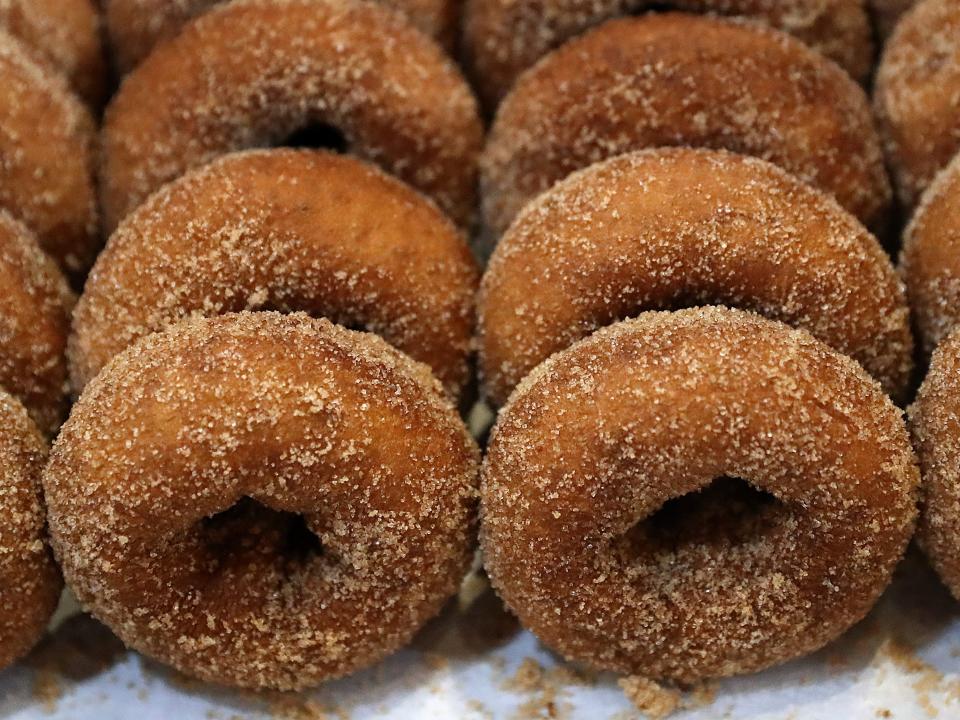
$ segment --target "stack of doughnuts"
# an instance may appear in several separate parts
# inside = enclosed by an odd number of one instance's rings
[[[47,455],[47,444],[62,422],[68,407],[66,351],[75,296],[70,283],[77,284],[92,262],[99,245],[95,174],[96,129],[93,114],[101,104],[107,84],[97,8],[88,0],[0,0],[0,506],[4,520],[0,533],[0,668],[4,668],[26,653],[38,641],[57,603],[63,583],[46,538],[46,507],[42,500],[40,475]]]
[[[468,50],[487,102],[499,100],[480,165],[484,251],[492,251],[479,294],[479,364],[483,396],[500,410],[490,437],[481,477],[481,544],[491,583],[525,626],[563,656],[601,670],[680,683],[759,670],[820,648],[864,616],[884,590],[914,531],[920,476],[899,403],[910,399],[913,345],[905,286],[873,231],[890,236],[892,194],[881,142],[850,41],[843,68],[804,42],[810,36],[749,4],[723,4],[722,17],[673,12],[616,17],[644,7],[550,6],[472,0],[468,14]],[[813,32],[820,50],[830,51],[830,31],[855,27],[837,18],[855,3],[817,3],[823,25]],[[676,3],[680,11],[712,9],[709,3]]]
[[[958,320],[957,302],[960,297],[960,6],[948,0],[921,0],[902,16],[888,40],[878,70],[874,100],[898,194],[909,220],[903,236],[900,261],[923,360],[930,363],[915,402],[910,408],[911,426],[923,476],[922,512],[918,532],[919,543],[954,596],[960,599],[960,467],[956,450],[960,409],[960,379],[957,374]]]
[[[490,584],[526,628],[567,659],[601,670],[679,684],[761,670],[821,648],[863,617],[883,592],[914,533],[947,585],[960,593],[960,238],[960,58],[960,11],[953,0],[924,0],[905,13],[883,49],[871,103],[874,45],[904,4],[866,0],[706,1],[467,0],[462,16],[453,0],[87,0],[64,2],[0,0],[0,502],[14,521],[0,529],[0,667],[23,655],[42,633],[64,581],[83,606],[135,650],[204,681],[235,687],[298,690],[363,669],[402,647],[455,594],[479,547]],[[462,418],[478,399],[497,415],[483,455]],[[905,423],[902,410],[915,391],[915,355],[930,371]],[[888,253],[907,218],[899,271]]]

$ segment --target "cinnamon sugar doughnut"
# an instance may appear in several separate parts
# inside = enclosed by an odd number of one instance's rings
[[[98,10],[91,0],[0,0],[0,27],[19,39],[40,58],[49,63],[66,76],[77,93],[93,106],[99,106],[105,97],[107,72],[101,44]]]
[[[911,536],[919,474],[900,412],[859,365],[801,331],[737,310],[707,308],[645,315],[604,329],[544,362],[520,384],[495,426],[482,471],[482,540],[487,569],[495,588],[528,629],[563,655],[599,669],[686,682],[759,670],[817,649],[862,618],[884,589]],[[757,498],[751,510],[707,501],[735,478]]]
[[[473,213],[476,160],[484,136],[475,101],[464,79],[440,48],[408,24],[399,13],[373,3],[347,0],[239,0],[206,13],[161,47],[129,75],[105,114],[102,198],[109,230],[159,186],[218,156],[234,150],[279,144],[306,127],[335,128],[350,151],[378,163],[436,201],[457,223],[467,223]]]
[[[886,150],[900,200],[907,207],[913,206],[939,170],[943,168],[960,149],[960,5],[954,0],[924,0],[903,16],[885,48],[877,71],[874,99]]]
[[[40,474],[47,453],[45,443],[23,407],[16,399],[0,389],[0,514],[3,518],[0,528],[0,627],[0,669],[5,668],[27,652],[41,636],[59,600],[62,582],[46,540],[45,517],[40,490]]]
[[[22,221],[37,234],[42,247],[54,257],[62,267],[75,275],[81,274],[92,262],[98,244],[96,201],[93,184],[95,140],[95,128],[90,114],[56,72],[33,61],[27,48],[9,34],[0,31],[0,206]]]
[[[75,389],[80,390],[109,359],[140,337],[173,324],[184,317],[253,309],[300,310],[350,326],[363,325],[420,361],[427,363],[456,398],[470,375],[467,360],[473,337],[473,300],[479,273],[466,240],[434,205],[402,183],[358,159],[315,151],[267,150],[232,154],[205,166],[164,187],[125,219],[100,255],[76,311],[70,356]]]
[[[298,689],[366,667],[406,643],[455,591],[471,559],[478,450],[428,370],[371,334],[354,332],[301,314],[244,313],[186,321],[146,338],[116,357],[86,388],[56,442],[44,478],[52,540],[68,582],[83,605],[135,649],[203,680],[238,686]]]
[[[713,303],[743,307],[806,329],[833,347],[856,358],[895,396],[903,398],[910,378],[913,348],[904,289],[886,253],[862,225],[829,197],[765,161],[718,151],[691,149],[657,149],[626,154],[592,166],[567,178],[526,206],[496,248],[484,277],[479,303],[481,367],[487,394],[495,404],[502,404],[514,386],[541,361],[600,327],[644,310]]]
[[[922,474],[923,505],[917,534],[920,544],[939,575],[955,597],[960,598],[960,479],[957,474],[960,467],[960,355],[960,332],[955,330],[950,333],[934,352],[928,373],[910,410],[910,422]]]
[[[927,356],[960,320],[960,154],[941,173],[923,195],[922,200],[905,232],[901,260],[901,270],[906,281],[908,297],[921,345]]]
[[[837,62],[859,82],[865,81],[871,69],[873,50],[870,24],[863,0],[672,0],[666,3],[640,0],[467,0],[465,7],[464,34],[465,54],[484,104],[492,108],[504,96],[521,72],[551,50],[592,27],[612,18],[666,5],[674,9],[695,13],[715,13],[745,17],[788,32]]]
[[[663,14],[609,21],[553,51],[522,76],[498,109],[482,161],[482,189],[485,221],[494,232],[501,233],[525,203],[573,171],[616,154],[645,147],[685,145],[727,149],[767,159],[837,197],[841,204],[871,227],[879,226],[890,201],[890,191],[866,95],[839,67],[786,34],[737,21],[678,14]]]
[[[225,0],[107,0],[105,11],[107,24],[117,63],[122,73],[126,73],[142,61],[159,42],[172,38],[192,19],[223,2]],[[455,0],[382,0],[385,4],[403,12],[418,29],[435,38],[449,50],[454,49],[458,9]]]
[[[0,387],[13,395],[27,407],[34,422],[47,434],[53,434],[65,413],[67,372],[64,359],[74,298],[65,279],[50,258],[40,250],[36,240],[28,230],[4,211],[0,210]]]

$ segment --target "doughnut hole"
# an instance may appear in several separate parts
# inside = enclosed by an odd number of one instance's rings
[[[340,154],[348,152],[350,144],[342,130],[331,124],[319,122],[320,123],[311,123],[295,130],[282,142],[277,145],[303,149],[325,149]]]
[[[659,509],[636,524],[621,539],[634,555],[651,550],[658,553],[681,553],[695,546],[708,546],[716,550],[732,550],[739,546],[761,542],[791,516],[790,507],[770,493],[742,479],[729,476],[721,476],[699,490],[668,500]]]

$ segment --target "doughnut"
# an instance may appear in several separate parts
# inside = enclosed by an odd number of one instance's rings
[[[66,409],[67,366],[64,360],[74,299],[66,280],[51,259],[41,251],[34,236],[21,224],[0,209],[0,386],[25,405],[35,423],[47,434],[53,434],[63,417]]]
[[[861,88],[841,69],[788,35],[742,22],[679,14],[663,14],[609,21],[553,51],[522,76],[498,109],[481,162],[484,215],[487,226],[499,236],[525,203],[573,171],[613,155],[647,147],[684,145],[726,149],[767,159],[837,197],[838,202],[872,228],[881,225],[891,195],[868,102]]]
[[[99,107],[106,93],[106,67],[101,42],[98,10],[91,0],[0,0],[0,27],[20,40],[33,51],[35,57],[50,64],[66,77],[75,91],[92,106]]]
[[[955,597],[960,598],[960,483],[957,478],[960,464],[960,333],[955,330],[949,333],[933,354],[928,373],[921,386],[916,400],[909,410],[910,426],[922,473],[922,507],[917,533],[919,543],[941,579]]]
[[[518,387],[493,430],[481,476],[481,542],[491,583],[527,629],[563,656],[593,668],[683,683],[755,671],[818,649],[863,617],[886,587],[914,529],[919,474],[900,412],[860,366],[802,331],[737,309],[697,308],[683,311],[647,313],[601,330],[538,366]]]
[[[924,0],[902,17],[885,48],[877,71],[874,101],[884,145],[900,200],[908,209],[914,205],[922,192],[960,149],[960,5],[953,0]]]
[[[715,13],[745,17],[790,33],[839,63],[859,82],[865,81],[872,67],[873,47],[869,19],[862,0],[791,0],[785,2],[767,2],[763,0],[671,0],[666,4],[649,0],[603,0],[596,2],[584,0],[467,0],[464,12],[464,53],[481,98],[487,107],[493,108],[506,93],[523,70],[533,65],[539,58],[573,37],[609,19],[667,5],[673,9],[696,13]]]
[[[905,232],[900,262],[912,314],[922,348],[927,358],[941,340],[960,322],[960,155],[958,155],[926,191],[914,215]]]
[[[63,268],[75,276],[82,274],[92,262],[98,244],[96,196],[94,189],[94,154],[96,138],[94,123],[89,113],[58,73],[32,60],[28,49],[11,35],[0,31],[0,208],[14,215],[36,233],[43,248],[52,255]]]
[[[192,169],[232,150],[315,141],[319,135],[327,145],[343,146],[360,156],[374,161],[430,197],[459,224],[467,224],[473,212],[477,163],[484,131],[469,86],[442,50],[394,11],[374,3],[346,0],[241,0],[210,11],[187,26],[179,36],[161,46],[127,78],[106,113],[103,135],[102,202],[109,230],[158,187]]]
[[[712,303],[742,307],[807,330],[832,347],[857,359],[895,397],[903,400],[911,376],[913,347],[904,288],[887,254],[867,230],[832,199],[768,162],[723,151],[669,148],[632,152],[591,166],[568,177],[526,206],[493,252],[479,294],[480,362],[487,397],[501,406],[517,383],[544,359],[603,326],[641,311]]]
[[[374,335],[354,332],[305,314],[247,313],[188,320],[145,338],[113,359],[81,396],[55,444],[43,479],[52,541],[68,583],[80,602],[131,647],[202,681],[252,688],[299,689],[366,667],[401,646],[454,594],[471,560],[479,451],[429,371]]]
[[[108,0],[106,7],[106,21],[117,63],[122,74],[128,72],[145,58],[155,45],[174,36],[193,18],[220,4],[224,0]],[[414,25],[424,33],[435,38],[451,51],[455,44],[458,10],[455,0],[383,0],[384,4],[403,12]]]
[[[917,0],[870,0],[869,6],[879,38],[886,41],[892,33],[899,20],[912,6],[916,4]]]
[[[0,493],[0,513],[4,519],[0,526],[0,668],[6,668],[23,655],[40,639],[60,597],[62,581],[47,543],[45,531],[45,515],[40,492],[40,478],[47,451],[45,442],[23,407],[15,398],[0,389],[0,480],[4,489]]]
[[[79,391],[112,357],[139,338],[173,324],[185,317],[254,309],[299,310],[349,326],[364,326],[414,358],[431,366],[453,397],[458,397],[470,374],[467,359],[473,345],[474,299],[479,273],[466,240],[436,206],[396,179],[359,160],[324,152],[277,149],[233,153],[191,172],[160,190],[121,223],[92,271],[75,314],[70,353],[74,387]]]

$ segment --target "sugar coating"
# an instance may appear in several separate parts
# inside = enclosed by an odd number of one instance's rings
[[[906,282],[909,301],[924,352],[927,357],[960,320],[960,154],[938,176],[925,192],[904,234],[900,265],[901,272]]]
[[[35,53],[36,57],[49,63],[68,78],[73,89],[92,105],[97,106],[105,98],[107,70],[100,38],[100,23],[98,10],[91,0],[0,0],[0,27],[20,40]]]
[[[901,413],[859,365],[801,331],[742,311],[713,307],[647,314],[608,327],[548,359],[524,379],[500,414],[485,457],[481,483],[481,540],[488,572],[496,589],[527,628],[565,657],[618,673],[685,682],[758,670],[817,649],[863,617],[887,584],[914,528],[919,475]],[[779,501],[735,542],[705,527],[670,544],[656,542],[643,521],[670,499],[694,492],[721,476],[740,477]]]
[[[53,262],[40,248],[34,235],[5,211],[0,210],[0,386],[25,405],[35,423],[48,435],[52,435],[62,421],[66,408],[67,370],[65,356],[71,313],[75,300],[64,277]]]
[[[84,105],[73,95],[65,81],[55,70],[32,61],[30,50],[11,35],[0,30],[0,207],[22,221],[37,234],[42,247],[53,256],[64,269],[77,274],[89,267],[98,245],[96,200],[93,185],[95,141],[94,123]]]
[[[960,6],[953,0],[925,0],[905,14],[885,46],[877,72],[874,93],[874,103],[888,160],[892,169],[899,198],[906,207],[912,207],[937,174],[960,149]]]
[[[146,57],[156,44],[176,36],[189,21],[223,2],[223,0],[110,0],[105,10],[107,26],[118,65],[122,72],[128,72]],[[403,12],[418,29],[436,39],[449,49],[454,47],[458,14],[457,4],[452,0],[383,0],[384,4]]]
[[[342,132],[352,153],[375,162],[435,200],[457,223],[469,223],[474,205],[476,163],[484,134],[475,102],[466,81],[443,51],[409,24],[401,14],[374,3],[346,0],[239,0],[210,11],[188,25],[178,37],[160,47],[127,78],[106,113],[103,135],[102,198],[109,230],[164,183],[229,151],[280,144],[296,130],[320,123],[334,126]]]
[[[721,151],[697,149],[656,149],[625,154],[576,172],[527,205],[498,244],[484,275],[479,302],[480,365],[486,394],[496,404],[502,404],[518,381],[543,360],[602,326],[646,310],[712,303],[746,308],[807,330],[826,343],[858,360],[895,396],[903,400],[911,374],[913,346],[904,289],[886,253],[864,227],[832,199],[766,161]]]
[[[465,57],[482,99],[490,109],[505,95],[519,74],[548,52],[573,37],[609,19],[664,6],[681,11],[746,17],[790,33],[840,64],[858,81],[865,81],[871,69],[873,52],[872,32],[864,3],[859,0],[672,0],[664,4],[647,0],[468,0],[465,5],[464,36]]]
[[[890,190],[866,94],[841,68],[786,34],[741,21],[676,14],[661,14],[609,21],[548,54],[522,76],[500,106],[481,161],[481,190],[485,223],[497,234],[502,233],[524,204],[573,171],[623,152],[649,147],[681,145],[725,149],[767,159],[837,198],[841,204],[871,227],[879,226],[890,201]]]
[[[922,509],[917,535],[920,544],[939,575],[955,597],[960,598],[960,381],[960,334],[956,331],[950,333],[933,354],[928,373],[922,384],[915,402],[909,409],[910,425],[922,474]]]
[[[5,668],[26,653],[39,639],[58,602],[63,582],[47,542],[45,527],[45,514],[41,497],[40,473],[47,454],[46,444],[24,408],[15,398],[0,389],[0,515],[4,519],[0,526],[0,668]]]
[[[474,330],[474,296],[480,275],[465,238],[432,202],[376,167],[350,157],[323,152],[279,149],[231,153],[165,186],[124,220],[111,238],[92,271],[75,314],[70,353],[73,383],[78,392],[113,355],[143,336],[166,327],[185,317],[255,309],[300,310],[351,327],[361,326],[379,334],[413,358],[429,364],[454,398],[468,381]]]
[[[44,477],[53,544],[69,584],[84,607],[109,626],[128,646],[204,680],[237,686],[297,689],[365,667],[401,646],[455,592],[472,556],[479,451],[430,371],[371,334],[354,332],[301,314],[247,312],[208,319],[189,319],[145,338],[113,359],[86,388],[55,444]],[[322,551],[305,558],[292,557],[282,535],[266,523],[250,523],[240,541],[224,544],[204,530],[205,519],[235,506],[245,497],[272,509],[300,514],[322,544]]]

